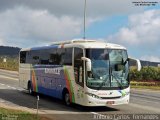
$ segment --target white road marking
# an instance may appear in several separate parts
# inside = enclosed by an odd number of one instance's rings
[[[9,85],[1,83],[0,84],[1,85],[4,87],[5,86],[9,88],[14,90],[23,91],[24,89],[23,88],[19,88],[13,87]]]
[[[16,90],[21,91],[25,90],[23,88],[19,88],[17,89],[16,87]]]
[[[5,84],[0,83],[0,85],[4,86]]]
[[[18,78],[8,77],[9,76],[0,75],[1,78],[5,78],[15,80],[19,81],[18,80]]]
[[[12,71],[8,70],[0,69],[1,72],[9,73],[18,74],[18,71]]]
[[[0,98],[0,103],[2,103],[6,102],[6,101]]]
[[[9,87],[15,90],[18,88],[13,87]]]

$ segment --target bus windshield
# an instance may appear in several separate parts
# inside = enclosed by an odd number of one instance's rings
[[[128,59],[127,52],[126,50],[116,49],[86,49],[86,57],[90,59],[91,59],[91,63],[92,67],[91,71],[87,72],[87,77],[86,84],[89,88],[96,89],[116,89],[114,88],[120,89],[125,88],[129,86],[129,82],[128,73],[129,73],[128,69]]]

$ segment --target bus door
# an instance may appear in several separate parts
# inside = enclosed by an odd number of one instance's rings
[[[76,84],[75,87],[76,90],[75,93],[76,91],[75,96],[76,98],[78,103],[79,103],[83,102],[84,90],[83,86],[84,88],[84,63],[81,59],[82,56],[83,58],[83,49],[79,48],[74,48],[74,75]]]

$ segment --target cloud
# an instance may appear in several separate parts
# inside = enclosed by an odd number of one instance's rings
[[[143,56],[139,59],[144,60],[154,62],[160,62],[160,57],[156,56],[152,56],[146,55],[144,56]]]
[[[79,16],[77,17],[83,16],[84,0],[1,0],[0,9],[2,11],[13,8],[14,7],[20,6],[24,6],[28,7],[32,9],[39,10],[46,10],[53,14],[57,16],[62,16],[66,15],[75,16]],[[89,17],[102,16],[120,14],[127,14],[139,11],[140,10],[142,10],[142,7],[135,7],[132,3],[133,0],[87,0],[87,14]]]
[[[116,34],[109,36],[109,40],[111,40],[115,41],[119,43],[133,45],[146,45],[148,46],[153,45],[157,45],[157,43],[160,43],[160,39],[159,41],[160,36],[159,32],[160,26],[160,10],[150,10],[142,13],[136,14],[129,16],[129,25],[128,27],[124,27],[119,30]]]
[[[34,44],[39,45],[46,44],[54,40],[62,40],[71,39],[76,36],[80,36],[82,32],[83,28],[83,18],[84,0],[28,0],[1,0],[0,9],[0,38],[3,39],[3,44],[10,45],[14,45],[22,47],[27,47],[34,46]],[[123,14],[127,14],[135,12],[141,10],[141,8],[135,10],[135,6],[133,5],[131,1],[125,0],[118,0],[120,1],[114,0],[110,1],[106,0],[87,0],[87,27],[96,21],[101,20],[105,17],[111,15]]]
[[[0,46],[1,46],[5,43],[3,42],[4,40],[0,38]]]
[[[160,36],[159,32],[160,28],[160,10],[156,9],[158,10],[151,10],[145,11],[141,13],[130,15],[128,19],[128,25],[129,26],[120,28],[117,33],[114,34],[109,36],[107,39],[109,40],[107,41],[118,43],[124,45],[133,53],[138,53],[140,58],[140,55],[143,56],[146,54],[150,54],[152,56],[158,56],[159,59],[160,48],[159,50],[160,40]],[[159,60],[155,58],[157,57],[151,57],[156,59],[154,60]]]
[[[83,27],[83,20],[80,18],[76,18],[69,16],[65,16],[57,17],[46,10],[33,10],[29,8],[25,7],[16,7],[18,8],[11,9],[0,13],[0,34],[1,42],[8,45],[14,45],[22,47],[26,47],[38,45],[42,44],[46,44],[55,40],[58,40],[69,39],[75,36],[80,34]],[[94,19],[89,19],[89,21],[88,25],[93,22],[94,22]],[[1,41],[4,40],[6,41]]]

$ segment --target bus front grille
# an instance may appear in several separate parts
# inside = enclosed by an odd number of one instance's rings
[[[114,97],[100,97],[103,99],[116,99],[121,98],[121,96],[118,96]]]

